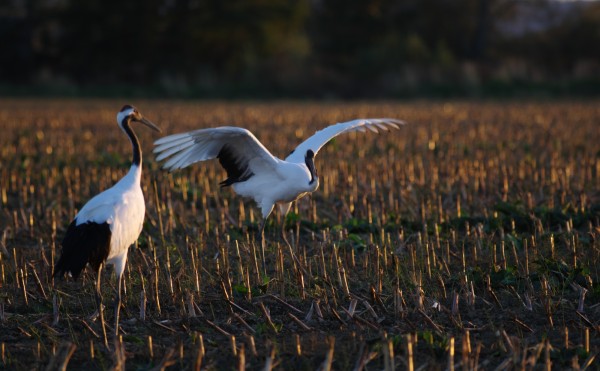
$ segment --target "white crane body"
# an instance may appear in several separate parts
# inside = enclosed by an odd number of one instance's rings
[[[138,139],[129,124],[133,121],[140,122],[155,130],[160,131],[154,124],[142,117],[134,107],[125,105],[117,115],[118,126],[128,135],[133,147],[133,162],[129,172],[112,187],[93,197],[83,206],[69,226],[62,243],[62,250],[61,255],[54,269],[54,276],[68,274],[76,279],[88,263],[97,272],[96,287],[96,299],[103,323],[100,289],[100,278],[101,268],[106,265],[114,265],[117,281],[117,297],[115,311],[115,331],[118,332],[118,321],[121,298],[121,282],[127,259],[128,248],[137,241],[142,229],[145,213],[145,202],[143,193],[140,185],[142,168],[141,151]]]
[[[314,163],[314,158],[323,145],[339,134],[357,131],[364,132],[368,130],[376,133],[380,130],[387,131],[391,128],[398,129],[404,122],[400,120],[390,119],[358,119],[329,126],[319,131],[303,142],[283,160],[272,155],[248,129],[228,126],[202,129],[168,136],[156,140],[154,152],[158,161],[166,160],[162,167],[171,171],[184,168],[196,162],[217,158],[229,177],[220,183],[221,187],[232,186],[237,194],[253,199],[262,210],[263,222],[260,229],[261,242],[264,250],[264,240],[262,236],[266,219],[272,211],[274,205],[278,204],[281,212],[285,216],[289,210],[292,202],[316,190],[320,183]],[[283,239],[287,241],[282,229]]]

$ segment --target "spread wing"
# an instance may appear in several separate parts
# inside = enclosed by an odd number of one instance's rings
[[[280,160],[273,156],[258,140],[251,132],[243,128],[235,127],[217,127],[197,130],[165,137],[155,141],[155,152],[157,161],[166,160],[162,167],[170,171],[184,168],[194,163],[211,159],[218,158],[221,165],[227,172],[228,178],[220,184],[226,186],[246,180],[257,173],[267,171],[275,171]]]
[[[398,129],[400,125],[406,124],[401,120],[385,118],[373,118],[371,119],[358,119],[346,122],[335,124],[318,131],[299,145],[286,159],[286,161],[300,163],[304,163],[306,153],[309,149],[313,151],[315,156],[322,147],[333,138],[343,133],[355,132],[356,131],[365,132],[368,130],[378,134],[379,130],[387,131],[391,128]]]

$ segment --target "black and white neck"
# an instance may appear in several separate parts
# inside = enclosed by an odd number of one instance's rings
[[[128,136],[132,144],[133,155],[132,160],[132,166],[141,167],[142,159],[142,154],[141,149],[138,138],[133,130],[130,125],[131,121],[131,116],[127,116],[124,120],[121,126],[125,132]]]
[[[142,154],[140,144],[138,139],[135,133],[131,127],[131,123],[135,116],[137,112],[135,108],[126,104],[121,110],[118,114],[117,119],[120,127],[127,135],[131,141],[133,154],[132,161],[132,168],[133,166],[141,168],[142,158]]]
[[[314,164],[314,153],[313,151],[309,149],[306,154],[305,157],[305,163],[311,175],[311,180],[309,181],[309,185],[311,185],[318,179],[318,175]]]

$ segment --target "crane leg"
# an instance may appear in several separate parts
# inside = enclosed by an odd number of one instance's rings
[[[122,274],[118,274],[117,277],[117,291],[115,301],[115,336],[118,336],[119,332],[119,318],[121,303],[122,280]]]
[[[294,269],[299,268],[301,269],[304,274],[308,275],[308,274],[295,254],[293,249],[290,243],[287,238],[285,228],[285,215],[284,215],[282,223],[281,234],[284,241],[288,248],[294,267]]]
[[[283,219],[281,224],[281,235],[284,241],[290,250],[292,249],[291,245],[288,240],[286,235],[285,224],[285,214],[282,219]]]
[[[262,262],[263,266],[263,272],[266,273],[266,268],[265,249],[265,245],[264,230],[267,218],[264,218],[261,224],[261,226],[259,232],[259,237],[261,245]]]
[[[291,207],[292,203],[290,202],[288,203],[283,203],[279,204],[279,207],[281,215],[281,234],[284,241],[290,250],[291,252],[291,245],[288,240],[286,235],[285,226],[286,217]]]
[[[109,349],[105,326],[104,315],[102,300],[101,293],[101,275],[103,264],[100,264],[97,272],[96,285],[95,295],[96,303],[98,310],[103,336],[104,344],[107,349]]]
[[[283,240],[287,246],[289,250],[292,261],[294,265],[294,269],[298,268],[308,277],[310,277],[300,261],[295,254],[293,249],[287,237],[285,227],[286,216],[290,209],[292,202],[288,203],[280,204],[280,210],[282,215],[281,230],[281,235]],[[299,246],[299,241],[296,241],[296,246]]]

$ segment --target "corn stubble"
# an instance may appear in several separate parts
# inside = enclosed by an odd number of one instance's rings
[[[139,132],[145,155],[143,187],[147,203],[146,221],[137,248],[131,249],[125,276],[121,334],[104,346],[100,326],[94,319],[93,273],[87,270],[78,282],[52,280],[51,273],[66,226],[87,199],[115,183],[127,170],[130,160],[127,142],[114,124],[114,113],[123,101],[5,100],[0,102],[3,133],[0,137],[0,368],[106,368],[265,369],[280,368],[313,369],[469,369],[596,368],[600,342],[599,236],[600,232],[600,107],[597,102],[573,103],[250,103],[134,102],[168,134],[208,126],[237,125],[249,128],[275,154],[282,158],[305,137],[325,125],[358,117],[396,117],[411,123],[397,132],[378,136],[362,134],[336,138],[316,158],[322,186],[315,194],[296,203],[285,225],[292,251],[278,238],[279,214],[267,223],[267,270],[263,272],[255,237],[260,215],[253,203],[217,186],[225,175],[216,162],[205,163],[171,174],[161,171],[151,156],[152,135]],[[111,295],[115,281],[106,274],[104,292]]]

